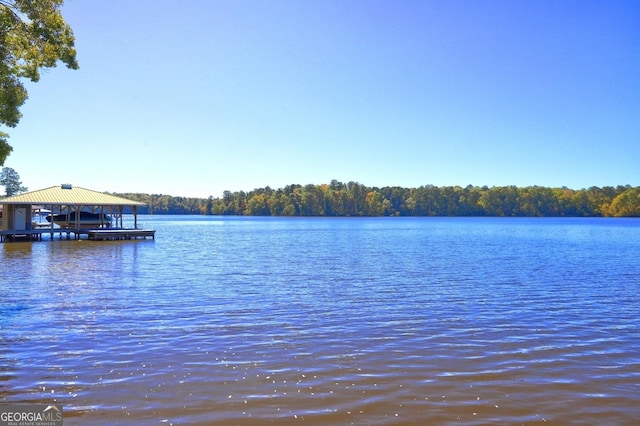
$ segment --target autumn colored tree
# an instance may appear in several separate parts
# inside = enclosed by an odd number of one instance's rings
[[[614,198],[609,209],[609,214],[618,217],[626,216],[635,217],[640,217],[640,188],[637,187],[628,189]]]

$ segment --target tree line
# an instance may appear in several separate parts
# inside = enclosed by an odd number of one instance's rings
[[[138,212],[144,214],[184,214],[270,216],[334,216],[338,217],[361,216],[494,216],[561,217],[640,217],[640,187],[622,186],[591,187],[587,189],[554,188],[538,186],[519,187],[513,186],[439,186],[427,185],[416,188],[390,187],[371,187],[355,182],[343,183],[333,179],[329,184],[289,185],[279,189],[266,187],[247,192],[241,191],[225,191],[221,197],[196,198],[154,194],[120,193],[115,195],[146,203],[146,207],[139,208]]]

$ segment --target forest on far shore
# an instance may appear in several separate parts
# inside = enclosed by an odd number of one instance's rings
[[[114,194],[148,204],[138,209],[140,214],[184,214],[270,216],[334,216],[338,217],[359,216],[469,216],[574,217],[640,217],[640,187],[622,186],[591,187],[587,189],[552,188],[539,186],[518,187],[514,186],[439,186],[427,185],[416,188],[390,187],[369,187],[356,182],[343,183],[333,179],[329,184],[288,185],[279,189],[264,187],[247,192],[241,191],[233,192],[225,191],[221,197],[196,198],[156,194],[122,193]]]

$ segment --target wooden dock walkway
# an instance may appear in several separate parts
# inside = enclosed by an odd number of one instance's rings
[[[43,234],[50,234],[52,240],[54,235],[58,235],[61,240],[66,233],[66,239],[71,239],[71,234],[74,233],[74,230],[60,228],[48,229],[39,228],[41,229],[21,230],[4,230],[0,231],[0,242],[8,241],[29,240],[33,241],[36,240],[41,240]]]
[[[88,239],[93,240],[122,240],[120,239],[128,240],[141,238],[146,239],[148,236],[155,240],[155,230],[133,229],[100,229],[96,230],[88,230]]]
[[[128,240],[141,238],[145,239],[148,237],[155,239],[155,230],[137,229],[108,228],[102,229],[82,229],[60,228],[37,228],[28,230],[4,230],[0,231],[0,242],[24,240],[35,241],[42,240],[42,234],[50,234],[51,241],[56,234],[60,239],[66,238],[67,240],[71,239],[80,240],[84,235],[90,240]]]

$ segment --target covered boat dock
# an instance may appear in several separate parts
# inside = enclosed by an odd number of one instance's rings
[[[155,230],[143,229],[138,226],[138,208],[146,204],[113,195],[66,184],[61,185],[3,198],[0,198],[2,213],[0,228],[0,241],[23,239],[34,240],[41,240],[43,235],[49,234],[52,240],[55,236],[78,239],[84,236],[93,240],[155,238]],[[130,211],[133,217],[133,227],[124,227],[124,213]],[[83,219],[87,214],[98,219],[87,223]],[[42,221],[43,215],[47,221]]]

